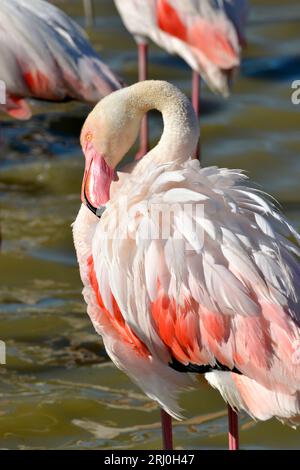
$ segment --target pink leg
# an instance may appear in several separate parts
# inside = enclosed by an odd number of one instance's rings
[[[192,103],[197,117],[199,118],[200,116],[199,102],[200,98],[200,77],[198,73],[194,71],[192,73]],[[195,158],[201,159],[200,152],[200,140],[199,140],[195,153]]]
[[[139,74],[139,81],[147,80],[148,72],[148,43],[138,43],[138,52]],[[148,125],[148,118],[146,114],[142,121],[140,133],[140,147],[135,159],[138,160],[144,156],[148,151],[149,142]]]
[[[173,446],[172,425],[172,419],[170,415],[162,409],[161,410],[161,417],[162,429],[163,449],[166,450],[173,450]]]
[[[239,450],[239,438],[238,419],[238,415],[228,404],[228,421],[229,431],[228,435],[229,439],[229,450]]]

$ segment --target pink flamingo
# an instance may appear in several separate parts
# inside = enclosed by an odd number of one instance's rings
[[[71,99],[95,103],[104,96],[121,87],[119,80],[101,59],[84,36],[79,26],[63,12],[46,1],[40,0],[1,0],[0,7],[0,15],[1,27],[0,38],[1,54],[0,61],[1,67],[0,78],[6,87],[6,103],[0,106],[1,110],[18,119],[27,119],[31,117],[31,110],[26,100],[28,98],[61,102]]]
[[[88,313],[97,332],[101,335],[108,354],[115,364],[129,375],[133,381],[169,415],[178,418],[182,414],[177,402],[179,392],[194,383],[191,373],[205,374],[207,381],[217,389],[234,410],[245,410],[253,419],[266,420],[273,417],[294,426],[300,423],[300,267],[298,262],[300,237],[274,205],[259,191],[247,185],[247,178],[241,171],[214,167],[201,168],[199,161],[191,158],[197,144],[199,129],[195,113],[189,100],[173,85],[160,81],[144,81],[111,94],[100,102],[89,115],[82,129],[81,142],[86,161],[82,190],[82,205],[73,227],[74,238]],[[163,115],[164,129],[160,142],[143,158],[117,174],[115,168],[135,142],[143,115],[151,109],[158,109]],[[163,422],[166,448],[172,444],[170,423]]]
[[[94,19],[95,13],[94,4],[93,0],[83,0],[83,6],[85,17],[86,26],[88,27],[92,27],[94,23]]]
[[[192,100],[196,114],[199,116],[199,75],[207,82],[211,89],[226,96],[229,92],[229,80],[233,69],[240,65],[240,45],[245,42],[244,32],[247,12],[247,0],[146,0],[115,0],[116,6],[127,29],[133,34],[138,46],[139,70],[139,81],[147,80],[147,52],[148,48],[147,37],[158,45],[173,54],[177,54],[183,58],[193,70],[192,85]],[[140,148],[137,158],[142,156],[148,151],[148,126],[146,117],[142,124],[140,139]]]

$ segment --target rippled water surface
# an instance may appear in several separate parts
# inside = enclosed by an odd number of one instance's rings
[[[35,108],[35,118],[25,123],[3,119],[1,125],[0,170],[0,203],[3,244],[0,259],[0,339],[7,343],[7,366],[0,366],[0,448],[61,449],[158,448],[160,444],[159,411],[129,380],[108,361],[100,340],[94,332],[85,311],[70,229],[80,203],[79,194],[84,161],[78,143],[80,128],[89,108],[79,104],[56,106],[38,104]],[[203,89],[201,108],[203,164],[243,168],[251,177],[279,200],[290,219],[300,229],[300,107],[291,104],[291,82],[300,77],[300,6],[298,0],[255,0],[253,5],[248,34],[249,44],[230,100],[226,101]],[[204,382],[200,391],[185,394],[181,401],[186,410],[187,421],[175,424],[175,443],[178,448],[226,448],[226,413],[223,400]],[[121,24],[111,0],[97,0],[96,28],[89,33],[95,46],[109,64],[129,83],[136,81],[135,44]],[[300,434],[274,421],[256,424],[244,416],[241,421],[241,443],[243,448],[300,448]],[[183,62],[154,47],[151,51],[150,77],[171,80],[189,94],[191,74]],[[57,1],[57,3],[83,25],[81,1]],[[154,114],[151,121],[153,142],[157,139],[161,130],[160,118]]]

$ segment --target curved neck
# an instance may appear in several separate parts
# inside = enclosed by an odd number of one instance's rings
[[[129,94],[130,106],[134,109],[141,120],[145,113],[153,109],[160,111],[162,115],[164,127],[162,135],[157,145],[136,164],[136,169],[144,169],[151,162],[161,163],[174,161],[183,162],[189,158],[193,158],[199,137],[199,129],[198,122],[191,103],[186,96],[175,87],[167,82],[159,81],[145,81],[132,86]]]

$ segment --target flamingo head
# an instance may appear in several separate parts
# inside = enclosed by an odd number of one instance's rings
[[[81,144],[85,158],[85,169],[82,187],[82,201],[96,214],[98,209],[104,206],[110,200],[110,186],[112,181],[116,179],[116,173],[115,168],[134,143],[138,134],[140,121],[142,116],[134,115],[128,99],[130,94],[127,89],[123,89],[117,91],[106,97],[97,104],[86,120],[82,129],[81,136]]]

